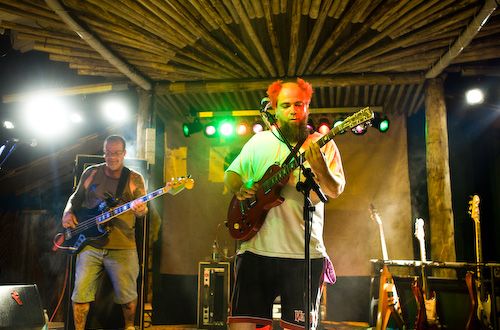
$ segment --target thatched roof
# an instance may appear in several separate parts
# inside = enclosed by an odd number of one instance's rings
[[[131,79],[143,88],[157,90],[161,107],[182,116],[189,114],[189,108],[202,108],[207,110],[256,108],[268,82],[282,77],[304,76],[312,80],[316,88],[315,107],[332,107],[372,105],[383,106],[385,112],[412,114],[423,104],[423,81],[447,70],[460,71],[466,74],[484,73],[499,74],[498,66],[490,66],[491,61],[500,59],[500,16],[495,13],[496,1],[446,0],[202,0],[175,0],[165,1],[143,0],[60,0],[16,0],[0,0],[0,28],[12,30],[14,46],[22,51],[36,50],[49,53],[51,60],[65,62],[82,75],[95,75],[117,80]]]

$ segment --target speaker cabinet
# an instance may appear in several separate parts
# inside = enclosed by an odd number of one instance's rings
[[[215,328],[226,329],[229,301],[230,284],[229,277],[230,264],[226,262],[214,263],[204,262],[200,262],[198,275],[198,313],[197,324],[199,329],[213,329]]]
[[[0,328],[3,329],[29,330],[33,329],[40,330],[45,324],[44,314],[41,301],[38,290],[36,285],[2,285],[0,288]]]

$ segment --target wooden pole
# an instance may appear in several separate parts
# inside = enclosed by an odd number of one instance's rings
[[[425,92],[426,124],[427,131],[426,135],[426,156],[429,209],[430,236],[431,256],[432,260],[441,261],[456,261],[456,257],[454,237],[454,222],[452,208],[450,178],[446,109],[445,105],[443,83],[441,78],[427,80]],[[436,270],[436,273],[442,272],[437,276],[454,276],[449,270]]]
[[[146,137],[146,128],[149,127],[149,122],[151,109],[150,105],[151,101],[151,92],[146,91],[142,89],[138,89],[139,99],[136,130],[137,134],[136,141],[136,157],[140,159],[145,159],[146,153],[145,147]]]

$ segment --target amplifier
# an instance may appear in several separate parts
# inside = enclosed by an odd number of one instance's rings
[[[40,296],[36,285],[0,285],[0,329],[25,330],[40,330],[45,324],[45,319]]]
[[[227,329],[226,325],[229,305],[230,279],[229,275],[230,269],[230,263],[226,262],[213,263],[207,262],[200,262],[198,276],[198,312],[197,325],[199,329],[212,329],[216,328]]]

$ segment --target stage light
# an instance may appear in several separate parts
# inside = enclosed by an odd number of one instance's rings
[[[196,133],[202,130],[202,126],[199,120],[200,119],[196,119],[191,123],[187,122],[183,123],[182,127],[184,136],[187,137],[188,137],[192,134]]]
[[[264,130],[264,126],[262,122],[258,121],[253,124],[252,129],[255,134],[259,132],[262,132]]]
[[[3,122],[3,124],[4,128],[9,129],[13,129],[15,128],[14,124],[10,121],[7,120]]]
[[[310,117],[310,120],[309,118],[307,124],[307,128],[309,132],[309,133],[313,133],[315,130],[315,126],[313,121]]]
[[[234,128],[234,124],[231,122],[227,120],[224,120],[219,123],[218,130],[221,136],[228,137],[232,136],[235,130]]]
[[[366,133],[367,131],[367,127],[363,124],[359,124],[351,129],[352,132],[356,135],[362,135]]]
[[[67,105],[62,100],[62,99],[51,94],[43,93],[38,93],[29,98],[27,102],[24,105],[24,112],[27,124],[40,135],[56,135],[61,133],[68,128],[68,124]]]
[[[384,133],[388,131],[389,130],[390,122],[388,118],[386,117],[384,118],[382,118],[379,124],[378,128],[380,132]]]
[[[379,132],[384,133],[388,131],[390,127],[390,120],[385,116],[382,117],[377,113],[373,119],[371,121],[371,125],[379,130]]]
[[[475,88],[476,89],[471,89],[466,92],[466,95],[465,93],[467,103],[470,105],[482,104],[484,101],[484,94],[481,89]]]
[[[210,123],[206,125],[204,131],[205,136],[210,137],[215,137],[217,132],[217,130],[215,124],[216,123]]]
[[[72,113],[69,118],[71,122],[76,123],[80,123],[84,120],[83,119],[80,114],[76,113]]]
[[[338,119],[334,121],[333,128],[334,128],[342,124],[343,123],[343,119]],[[344,134],[345,132],[345,130],[343,130],[337,133],[338,134]]]
[[[239,123],[236,128],[236,133],[241,136],[246,134],[249,133],[249,127],[247,123],[243,122],[241,123]]]
[[[129,116],[128,108],[124,101],[119,99],[110,99],[105,101],[102,105],[102,109],[105,115],[110,121],[117,122],[123,122],[127,120]]]
[[[328,119],[326,118],[321,118],[319,121],[317,129],[318,132],[323,135],[327,134],[330,130],[330,124]]]

